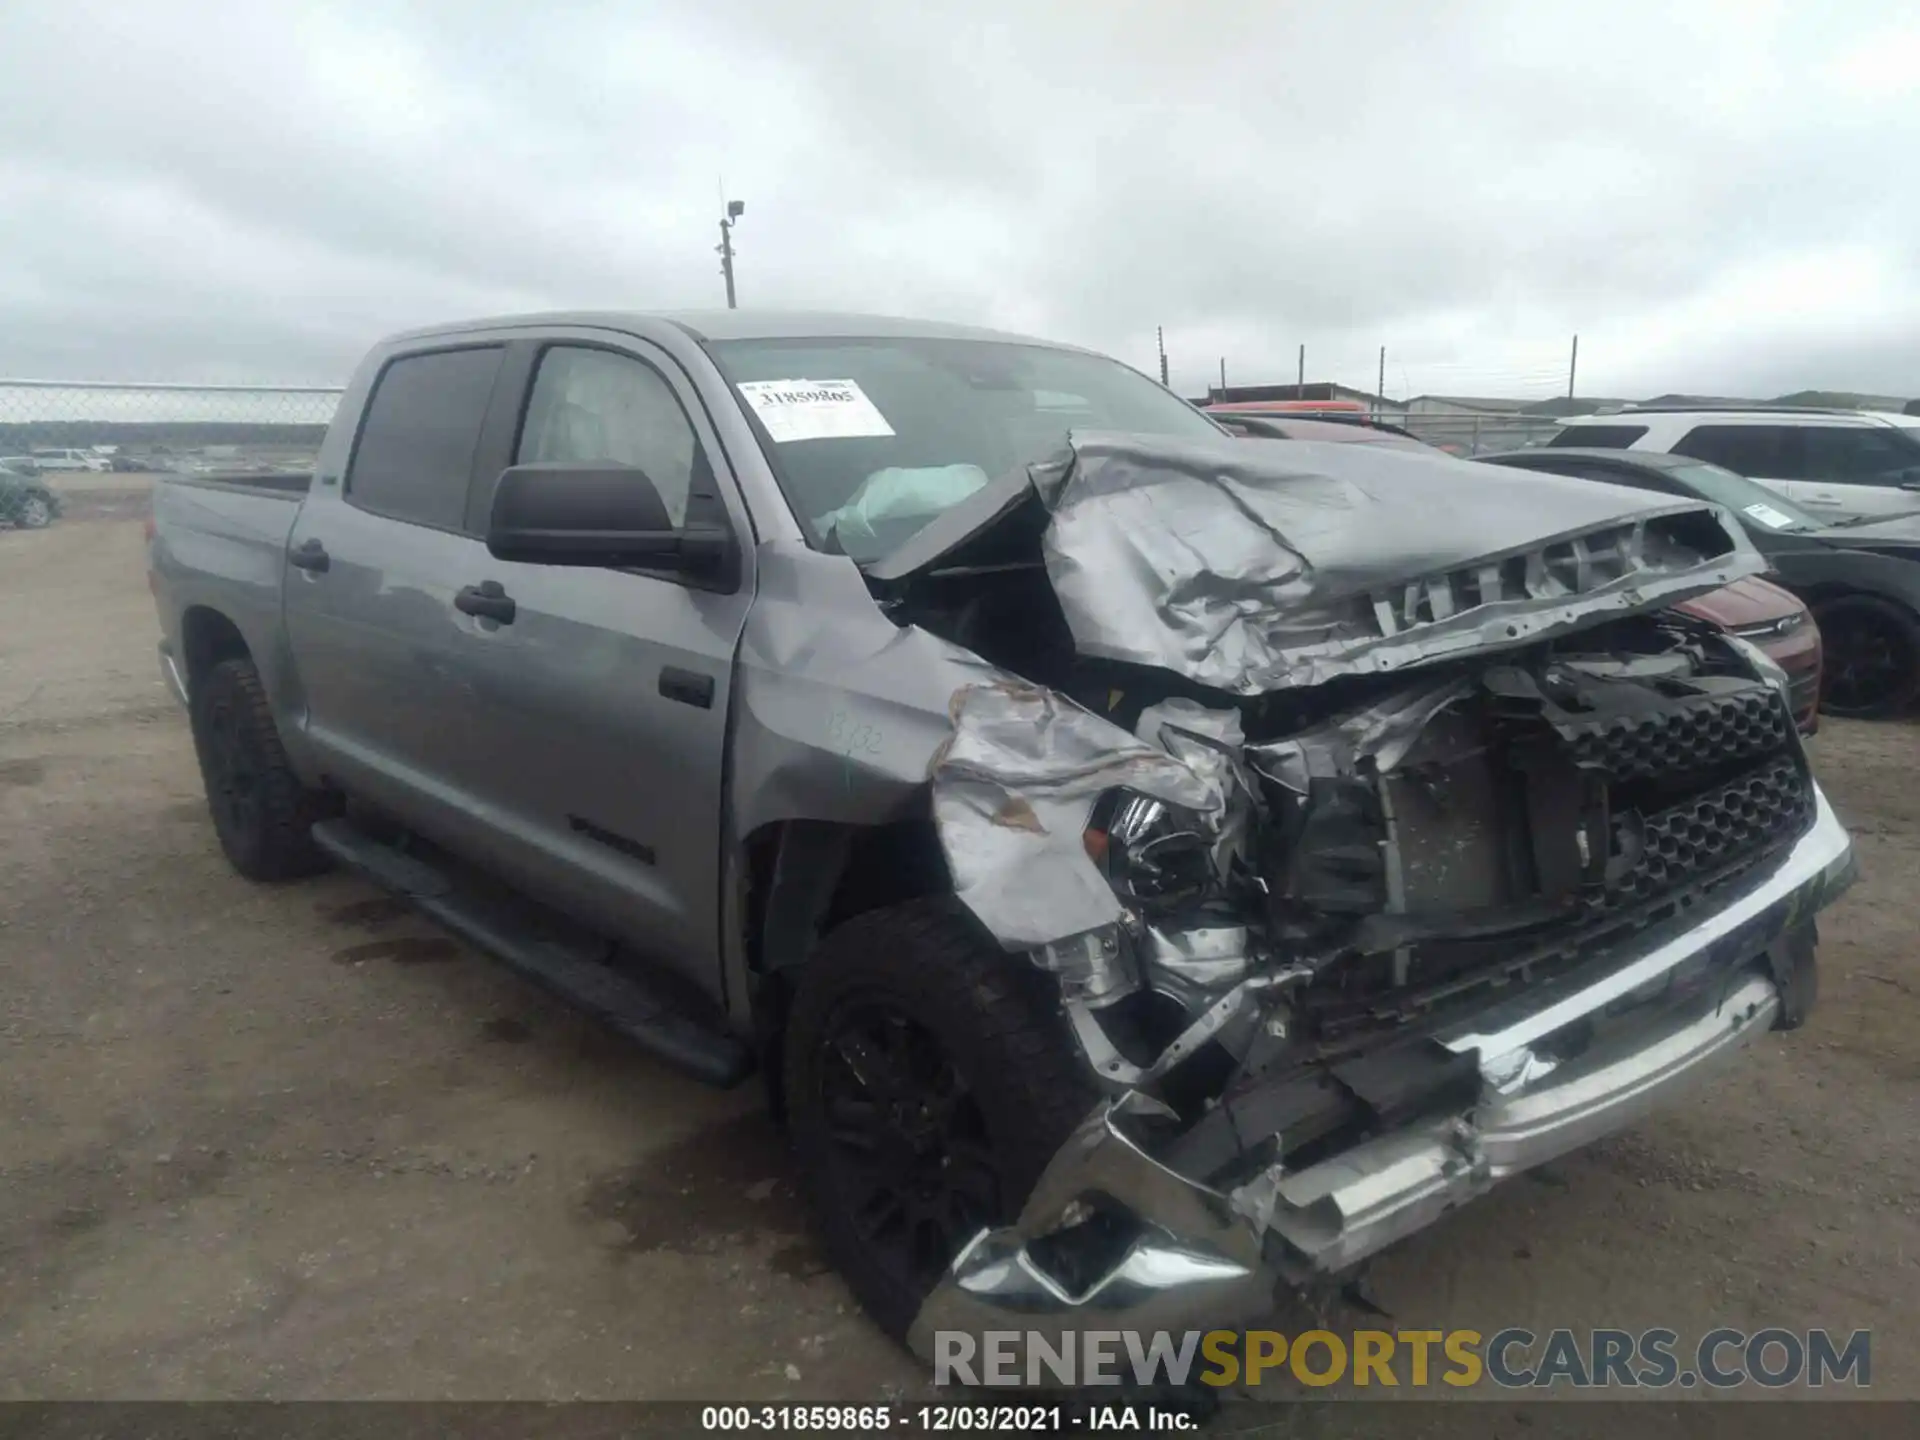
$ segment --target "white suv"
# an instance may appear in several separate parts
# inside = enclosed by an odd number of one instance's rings
[[[1570,420],[1548,445],[1660,451],[1711,462],[1774,488],[1815,514],[1829,518],[1874,517],[1920,510],[1920,416],[1778,407],[1731,409],[1642,407]]]

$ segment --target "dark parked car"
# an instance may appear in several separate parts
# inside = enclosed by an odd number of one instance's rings
[[[27,529],[44,529],[61,513],[57,495],[37,477],[19,472],[8,463],[0,462],[0,526]]]
[[[1713,464],[1658,452],[1552,447],[1481,457],[1487,463],[1579,477],[1721,503],[1736,514],[1770,564],[1773,579],[1806,600],[1818,622],[1825,648],[1822,709],[1840,716],[1879,717],[1905,712],[1920,695],[1920,507],[1909,513],[1832,523],[1816,517],[1777,492]]]

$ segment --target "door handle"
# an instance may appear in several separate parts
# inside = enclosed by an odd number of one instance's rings
[[[475,586],[466,586],[457,592],[453,603],[458,610],[474,616],[491,619],[501,624],[513,624],[517,611],[516,602],[506,593],[500,582],[488,579]]]
[[[298,568],[313,573],[326,572],[330,566],[330,557],[319,538],[309,538],[291,549],[288,556],[289,563]]]
[[[705,709],[712,707],[716,685],[712,676],[669,666],[661,670],[658,685],[659,694],[667,699]]]

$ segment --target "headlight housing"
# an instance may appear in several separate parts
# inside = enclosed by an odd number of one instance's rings
[[[1146,912],[1160,912],[1200,902],[1213,889],[1212,854],[1215,839],[1198,817],[1184,808],[1129,790],[1116,790],[1100,800],[1084,839],[1089,853],[1102,868],[1120,899]]]

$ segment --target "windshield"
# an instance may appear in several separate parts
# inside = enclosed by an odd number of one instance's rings
[[[1672,467],[1671,474],[1704,497],[1732,510],[1743,523],[1774,531],[1798,531],[1825,528],[1827,524],[1791,502],[1778,492],[1717,465],[1700,462]]]
[[[710,346],[717,362],[771,442],[767,448],[774,473],[814,544],[864,561],[880,557],[990,480],[1059,453],[1071,429],[1108,430],[1204,440],[1219,438],[1219,428],[1170,391],[1116,362],[1093,354],[1011,343],[929,338],[811,338],[726,341]]]

